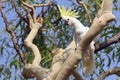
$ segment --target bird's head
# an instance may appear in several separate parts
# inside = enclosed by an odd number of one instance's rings
[[[68,25],[72,26],[76,25],[74,24],[78,22],[78,20],[76,18],[80,17],[78,16],[78,12],[72,11],[73,10],[69,7],[67,10],[64,6],[60,7],[58,4],[58,8],[60,12],[61,17]]]

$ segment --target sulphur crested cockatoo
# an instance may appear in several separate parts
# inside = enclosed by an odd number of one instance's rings
[[[69,7],[67,10],[64,6],[60,7],[58,4],[58,8],[60,12],[61,17],[64,21],[68,23],[68,25],[73,26],[75,28],[75,32],[73,38],[75,42],[77,48],[78,44],[79,46],[80,41],[85,35],[89,29],[89,27],[85,27],[77,18],[79,17],[78,14],[78,12],[72,11],[73,10]],[[90,44],[89,48],[86,53],[87,54],[83,54],[82,58],[84,71],[87,75],[88,74],[93,72],[95,68],[94,60],[93,59],[93,54],[95,49],[94,44],[96,42],[92,41]]]

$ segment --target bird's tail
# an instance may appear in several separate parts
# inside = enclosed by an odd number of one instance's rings
[[[83,62],[83,69],[85,74],[89,74],[93,73],[93,72],[95,69],[95,65],[94,61],[93,54],[94,51],[90,48],[85,52],[87,53],[84,53],[82,58]]]

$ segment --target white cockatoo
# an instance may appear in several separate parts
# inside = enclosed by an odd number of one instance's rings
[[[77,48],[78,44],[79,46],[80,41],[85,35],[89,29],[89,27],[85,27],[77,18],[79,17],[78,14],[79,13],[74,11],[69,7],[67,10],[64,6],[60,7],[58,4],[58,8],[60,12],[61,17],[66,23],[67,21],[67,24],[74,27],[75,28],[75,32],[73,38],[74,42],[75,40],[76,48]],[[82,58],[83,64],[83,68],[85,73],[88,74],[93,72],[95,68],[94,59],[93,60],[93,55],[95,48],[94,44],[96,43],[93,41],[90,43],[89,49],[85,52],[87,53],[83,54]]]

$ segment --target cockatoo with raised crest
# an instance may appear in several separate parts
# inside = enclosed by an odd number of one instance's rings
[[[74,27],[75,28],[75,32],[73,38],[75,42],[76,46],[77,49],[77,45],[78,46],[80,41],[85,35],[89,29],[89,27],[85,27],[77,18],[79,17],[78,14],[78,12],[72,11],[73,10],[69,7],[67,10],[64,6],[60,7],[58,4],[58,8],[60,12],[61,17],[66,23],[67,21],[67,24]],[[95,66],[93,58],[93,54],[95,49],[94,44],[96,42],[92,41],[90,44],[89,48],[86,53],[87,54],[83,54],[82,58],[83,64],[83,68],[85,73],[88,74],[93,72],[95,68]]]

